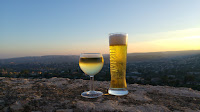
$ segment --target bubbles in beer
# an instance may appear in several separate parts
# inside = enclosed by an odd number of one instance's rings
[[[126,65],[127,49],[127,34],[112,34],[109,36],[110,48],[110,65],[111,81],[110,88],[127,88],[126,81]]]

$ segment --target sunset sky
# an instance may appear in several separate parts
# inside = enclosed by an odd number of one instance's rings
[[[128,53],[141,52],[173,51],[186,50],[200,50],[200,0],[0,0],[0,59],[16,57],[50,55],[77,55],[84,52],[92,52],[109,53],[109,44],[108,35],[109,33],[120,32],[128,33]]]

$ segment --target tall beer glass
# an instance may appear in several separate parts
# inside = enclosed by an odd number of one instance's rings
[[[126,68],[127,52],[127,48],[128,34],[118,33],[113,33],[109,35],[109,39],[110,57],[110,70],[111,78],[110,87],[108,91],[109,94],[114,95],[120,96],[128,94],[127,86],[126,81]]]

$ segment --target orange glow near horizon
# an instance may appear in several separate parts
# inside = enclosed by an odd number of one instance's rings
[[[144,37],[159,38],[149,41],[140,42],[134,43],[129,43],[128,48],[128,53],[143,52],[152,52],[169,51],[174,51],[191,50],[200,50],[200,28],[195,28],[191,29],[181,30],[166,32],[152,34],[140,35],[139,34],[138,38]]]
[[[193,37],[189,37],[179,38],[163,39],[152,41],[146,42],[134,43],[130,43],[129,46],[128,51],[129,53],[134,52],[151,52],[168,51],[174,51],[191,50],[200,50],[200,36],[197,36]]]
[[[200,50],[200,28],[195,28],[191,29],[181,30],[165,32],[150,34],[143,34],[132,36],[134,35],[129,35],[128,40],[128,53],[134,53],[155,52],[174,51],[195,50]],[[108,37],[103,37],[103,39],[99,40],[94,40],[86,42],[78,41],[76,43],[70,44],[62,43],[59,45],[52,46],[51,44],[45,45],[35,45],[33,50],[33,46],[28,44],[25,44],[17,46],[10,46],[5,49],[5,48],[1,47],[0,50],[4,52],[0,55],[0,58],[11,58],[16,57],[33,56],[54,55],[80,55],[80,53],[96,53],[109,54],[109,41]],[[135,42],[138,38],[143,39],[145,40],[139,42]]]

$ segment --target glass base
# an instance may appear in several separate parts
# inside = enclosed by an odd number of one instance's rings
[[[108,93],[112,95],[120,96],[127,95],[128,94],[128,90],[124,88],[109,88]]]
[[[80,95],[83,97],[88,98],[96,98],[102,96],[104,94],[100,91],[86,91],[88,92],[84,92]]]

